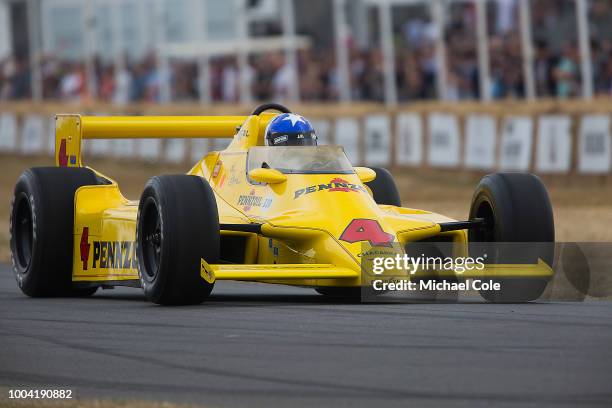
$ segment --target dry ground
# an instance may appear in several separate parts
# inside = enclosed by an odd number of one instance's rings
[[[545,179],[553,204],[558,241],[612,241],[612,182],[610,178],[591,178],[574,176],[572,177],[550,177]],[[403,204],[408,207],[421,208],[445,214],[458,219],[467,217],[472,193],[481,175],[463,172],[420,170],[416,169],[394,169],[393,172],[401,192]],[[167,173],[182,173],[188,170],[188,165],[182,166],[158,164],[135,163],[127,161],[87,159],[87,163],[118,181],[125,196],[131,199],[138,198],[147,179],[153,175]],[[34,166],[53,165],[52,159],[48,157],[24,157],[0,156],[0,261],[8,261],[8,232],[10,201],[14,184],[23,169]]]

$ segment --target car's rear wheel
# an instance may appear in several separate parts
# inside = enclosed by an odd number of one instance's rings
[[[55,296],[87,296],[93,294],[97,288],[73,288],[72,284],[74,211],[74,194],[79,187],[98,184],[95,173],[89,169],[81,168],[40,167],[29,169],[23,172],[15,186],[10,219],[10,243],[12,264],[18,285],[25,294],[32,297]]]
[[[212,290],[215,283],[209,283],[201,277],[201,259],[212,265],[219,262],[220,238],[217,207],[213,191],[207,182],[200,177],[188,175],[165,175],[150,179],[141,196],[138,215],[136,241],[140,280],[146,297],[154,303],[166,305],[193,304],[202,303]]]
[[[383,168],[372,167],[371,169],[376,173],[376,178],[369,182],[365,183],[366,185],[372,192],[373,197],[376,203],[387,205],[401,206],[400,195],[392,175],[389,171]]]
[[[545,186],[537,176],[527,173],[496,173],[484,177],[477,186],[471,205],[469,219],[473,220],[479,218],[483,220],[483,226],[469,231],[470,256],[480,256],[487,252],[487,263],[514,264],[533,264],[541,260],[552,267],[554,255],[554,222],[552,208]],[[549,279],[534,277],[526,278],[498,278],[493,280],[500,284],[500,290],[480,290],[481,297],[491,302],[523,302],[536,300],[543,294]]]

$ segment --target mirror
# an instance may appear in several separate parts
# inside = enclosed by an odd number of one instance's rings
[[[355,167],[354,170],[360,180],[364,183],[372,181],[376,178],[376,174],[375,171],[369,168],[365,167]]]
[[[250,179],[256,182],[262,183],[273,184],[277,184],[285,182],[287,179],[286,175],[275,169],[265,168],[258,168],[250,170],[248,174]]]

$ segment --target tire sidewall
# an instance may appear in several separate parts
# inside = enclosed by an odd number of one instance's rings
[[[167,279],[166,266],[166,261],[168,257],[169,247],[169,238],[166,234],[166,230],[164,226],[164,210],[165,206],[161,203],[161,199],[154,184],[150,183],[144,190],[139,206],[136,233],[136,250],[138,261],[138,268],[141,285],[146,297],[156,303],[158,302]],[[143,246],[141,243],[143,227],[144,217],[143,212],[148,205],[154,205],[156,209],[160,222],[160,229],[162,246],[157,272],[152,276],[147,272],[146,263],[144,259]]]
[[[489,206],[492,213],[492,219],[485,228],[493,228],[494,232],[486,231],[479,237],[486,236],[485,240],[473,239],[479,235],[473,231],[469,232],[470,254],[482,255],[483,251],[489,256],[486,263],[534,263],[540,258],[551,266],[554,256],[554,224],[551,205],[545,187],[539,178],[529,173],[502,173],[485,176],[478,185],[472,201],[469,218],[473,220],[479,216],[479,210],[484,205]],[[548,279],[538,278],[497,278],[501,286],[501,291],[479,291],[483,298],[492,302],[521,302],[535,300],[540,297],[548,283]],[[473,241],[485,241],[484,245]]]
[[[16,184],[11,205],[10,232],[11,261],[18,286],[26,295],[34,297],[45,296],[72,296],[74,289],[72,285],[72,276],[74,241],[74,199],[76,191],[82,186],[98,184],[98,179],[92,170],[84,168],[48,167],[36,167],[23,171]],[[27,197],[31,214],[32,230],[32,242],[30,262],[27,267],[22,267],[16,258],[19,244],[16,240],[16,215],[20,201]]]
[[[219,253],[219,238],[220,234],[215,196],[207,181],[198,176],[188,175],[170,175],[154,177],[148,182],[141,197],[137,219],[136,246],[139,275],[142,287],[147,298],[154,303],[166,305],[193,304],[201,303],[210,293],[214,285],[205,281],[200,274],[200,259],[204,259],[209,263],[214,264],[218,263]],[[147,206],[155,205],[160,222],[161,248],[157,272],[151,276],[148,272],[145,260],[144,227]]]
[[[16,281],[20,289],[29,296],[34,296],[41,293],[40,288],[44,287],[46,283],[45,275],[32,272],[40,268],[42,254],[39,248],[39,241],[44,238],[38,228],[38,221],[41,217],[40,210],[43,208],[40,202],[40,192],[37,185],[24,173],[19,179],[16,185],[14,195],[11,202],[10,233],[11,262]],[[32,221],[32,244],[30,258],[27,267],[23,268],[20,263],[16,258],[17,248],[15,229],[17,227],[15,224],[16,214],[20,200],[28,200]]]

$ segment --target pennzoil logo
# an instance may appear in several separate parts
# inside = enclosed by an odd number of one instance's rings
[[[87,270],[90,265],[92,269],[136,269],[138,264],[137,258],[135,252],[135,241],[93,241],[90,245],[89,240],[89,228],[84,226],[79,247],[80,251],[80,259],[83,264],[83,270]],[[88,261],[92,258],[91,263]]]
[[[305,188],[299,189],[294,192],[294,200],[303,195],[325,190],[329,192],[367,192],[367,190],[362,186],[348,182],[348,181],[341,178],[333,178],[329,183],[323,184],[313,185]]]

